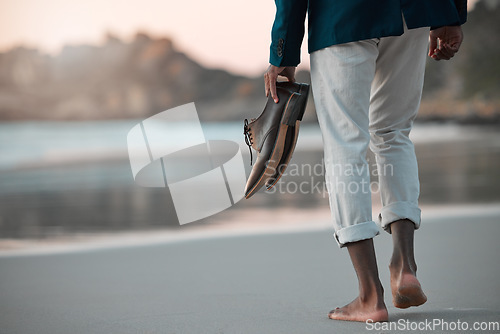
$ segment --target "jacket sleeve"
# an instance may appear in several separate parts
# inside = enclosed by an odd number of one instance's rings
[[[271,34],[270,58],[269,62],[273,65],[278,66],[297,66],[300,62],[300,49],[304,34],[304,23],[308,5],[308,0],[275,0],[276,8],[276,14]]]
[[[457,9],[459,16],[460,20],[460,24],[464,24],[466,22],[467,18],[467,0],[454,0],[455,6]]]
[[[460,25],[464,24],[467,20],[467,0],[453,0],[453,2],[457,11],[458,17],[459,17],[459,21],[455,24],[452,25]],[[433,30],[441,27],[439,26],[432,26],[430,30]]]

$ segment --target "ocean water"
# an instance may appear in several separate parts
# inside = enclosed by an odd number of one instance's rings
[[[41,238],[61,233],[109,231],[163,227],[179,228],[172,202],[168,189],[142,188],[135,185],[133,180],[127,152],[127,133],[139,120],[84,122],[36,122],[0,123],[0,237],[19,238],[32,237]],[[483,127],[448,124],[417,124],[411,135],[416,146],[421,184],[421,204],[435,204],[500,203],[500,132],[498,127]],[[322,174],[285,175],[280,182],[280,190],[273,193],[260,193],[248,200],[243,200],[232,208],[235,214],[248,209],[297,207],[311,210],[328,205],[325,193],[301,193],[288,185],[300,182],[322,182]],[[296,166],[322,165],[322,141],[320,129],[316,124],[304,124],[301,128],[298,144],[292,162]],[[250,170],[248,149],[244,143],[242,123],[207,123],[202,125],[207,140],[231,140],[238,143],[244,155],[248,174]],[[176,130],[181,138],[184,130],[181,125]]]

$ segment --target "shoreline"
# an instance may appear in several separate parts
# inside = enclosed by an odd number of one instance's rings
[[[97,126],[95,135],[103,140],[97,141],[100,145],[95,144],[88,146],[75,138],[71,138],[70,145],[54,146],[41,142],[35,151],[24,153],[18,156],[18,149],[15,158],[9,157],[9,151],[0,164],[0,171],[26,171],[50,168],[109,163],[119,163],[128,164],[128,151],[126,145],[126,136],[129,129],[128,124],[132,125],[134,121],[127,120],[119,124],[108,133],[99,122],[62,122],[55,127],[64,134],[68,127],[81,126],[83,130],[92,126]],[[486,134],[492,137],[494,146],[500,145],[500,136],[497,131],[498,124],[463,124],[455,122],[429,122],[416,123],[410,135],[415,145],[424,145],[433,143],[468,142],[479,139]],[[233,122],[219,123],[204,123],[202,127],[207,140],[213,140],[222,139],[234,141],[240,144],[243,155],[246,156],[246,146],[243,140],[240,123]],[[323,146],[321,132],[318,123],[307,123],[302,125],[299,139],[297,144],[296,151],[323,151]],[[53,129],[55,122],[48,122],[45,124],[41,123],[38,135],[33,134],[33,140],[39,140],[42,134]],[[0,130],[6,131],[9,129],[6,123],[0,123]],[[14,127],[32,126],[28,124],[18,123],[13,124]],[[15,135],[11,132],[6,138],[16,141]],[[109,134],[113,140],[106,139]],[[59,140],[69,139],[66,137]],[[224,138],[220,137],[222,132]],[[8,149],[13,150],[14,146]]]

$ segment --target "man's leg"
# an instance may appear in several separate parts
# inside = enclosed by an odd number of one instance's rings
[[[343,307],[332,310],[329,314],[330,319],[338,320],[359,321],[364,322],[370,319],[375,322],[388,321],[388,313],[384,301],[383,292],[383,288],[379,279],[375,253],[373,243],[373,239],[367,239],[347,244],[347,248],[352,262],[358,278],[359,286],[359,296],[349,304]]]
[[[426,302],[427,298],[423,291],[419,282],[416,277],[417,266],[415,261],[413,245],[414,235],[414,223],[408,220],[399,220],[391,224],[391,228],[394,248],[393,253],[389,267],[391,274],[391,289],[393,297],[393,304],[399,308],[407,308],[411,306],[418,306]]]
[[[417,163],[413,144],[408,137],[418,110],[423,84],[429,28],[406,30],[402,36],[382,38],[379,44],[379,55],[371,92],[370,113],[370,129],[371,139],[370,146],[376,157],[379,177],[380,191],[383,206],[380,218],[381,226],[393,236],[394,251],[390,266],[391,276],[391,288],[394,306],[402,308],[421,305],[427,300],[416,277],[416,266],[413,251],[413,234],[420,224],[420,211],[418,207],[419,185]]]
[[[359,281],[360,294],[352,303],[330,312],[329,317],[333,319],[357,321],[365,321],[369,319],[376,321],[387,321],[387,312],[383,299],[383,290],[379,280],[372,238],[378,234],[378,227],[372,219],[369,169],[366,159],[366,154],[370,139],[368,128],[369,120],[370,87],[375,73],[375,64],[378,54],[376,39],[328,47],[311,54],[311,75],[316,109],[323,137],[325,158],[325,177],[329,192],[329,199],[335,231],[335,239],[341,247],[347,246]]]

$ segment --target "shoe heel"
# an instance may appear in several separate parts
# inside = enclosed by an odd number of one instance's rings
[[[308,84],[301,84],[300,90],[299,92],[301,96],[298,104],[300,107],[299,106],[300,111],[298,115],[297,120],[302,121],[303,116],[306,108],[308,96],[309,95],[310,87]]]
[[[302,84],[298,92],[294,92],[290,97],[286,107],[289,111],[285,113],[285,114],[281,123],[290,126],[294,126],[297,121],[302,121],[303,116],[306,108],[310,85],[306,84]]]
[[[299,117],[301,113],[300,103],[301,94],[297,93],[293,93],[290,97],[287,103],[285,115],[284,113],[281,123],[282,124],[290,126],[294,126]]]

